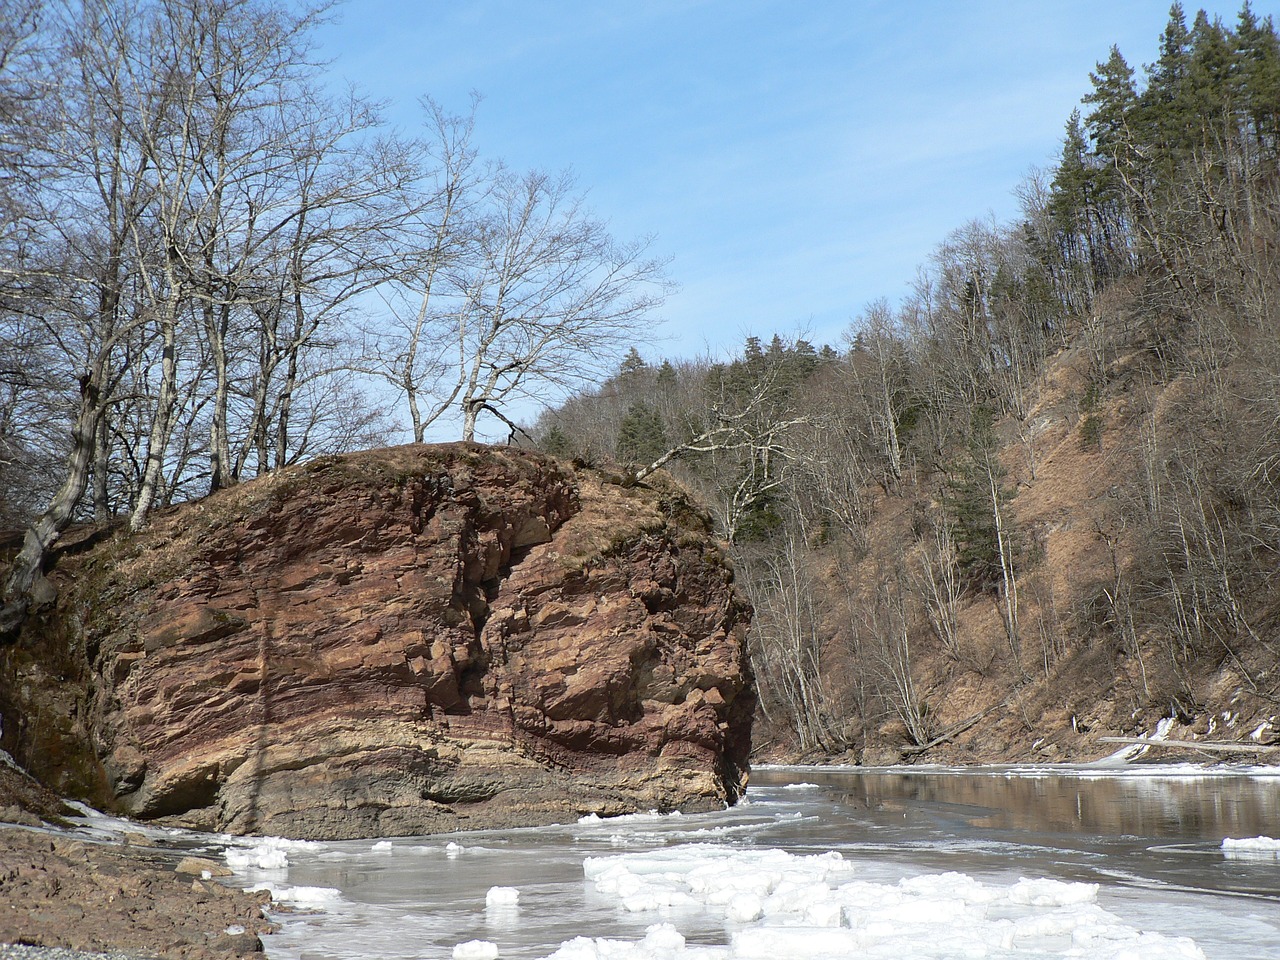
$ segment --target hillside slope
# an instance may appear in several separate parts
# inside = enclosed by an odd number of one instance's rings
[[[1049,366],[1026,418],[997,420],[994,431],[1016,611],[1011,627],[1007,586],[957,583],[950,597],[938,566],[937,534],[958,495],[946,476],[915,483],[910,476],[891,494],[872,488],[865,539],[857,550],[841,540],[812,550],[822,604],[824,707],[832,717],[827,745],[804,750],[785,724],[762,723],[757,735],[763,757],[833,757],[870,763],[927,761],[953,763],[1097,760],[1125,747],[1106,738],[1153,736],[1240,747],[1130,749],[1151,759],[1280,761],[1280,717],[1280,581],[1263,576],[1232,578],[1249,567],[1236,555],[1239,529],[1228,530],[1218,489],[1186,490],[1187,478],[1213,435],[1193,432],[1197,378],[1179,375],[1157,385],[1144,373],[1145,350],[1121,351],[1109,365],[1106,389],[1091,387],[1090,359],[1079,348],[1063,351]],[[1249,560],[1265,571],[1274,542]],[[1223,463],[1224,472],[1244,470],[1245,463]]]

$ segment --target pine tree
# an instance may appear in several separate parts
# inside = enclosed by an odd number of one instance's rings
[[[1236,54],[1233,41],[1218,19],[1210,20],[1202,9],[1197,15],[1191,33],[1191,53],[1186,93],[1191,115],[1199,121],[1203,139],[1207,146],[1232,149],[1238,138],[1236,107],[1240,97]]]
[[[1160,55],[1156,62],[1146,66],[1147,85],[1139,99],[1139,141],[1146,154],[1155,161],[1155,177],[1166,183],[1174,177],[1179,164],[1196,145],[1193,132],[1200,127],[1191,86],[1191,36],[1181,4],[1175,2],[1170,9],[1168,22],[1160,40]]]
[[[676,370],[669,360],[664,360],[658,370],[655,379],[655,383],[662,394],[667,394],[676,387],[678,378]]]
[[[1098,272],[1097,250],[1102,246],[1096,239],[1094,227],[1099,218],[1096,200],[1099,189],[1098,181],[1110,171],[1100,171],[1089,149],[1080,113],[1077,108],[1071,114],[1066,127],[1061,158],[1050,187],[1049,213],[1063,248],[1064,258],[1068,263],[1083,262]]]
[[[617,375],[617,379],[624,382],[636,379],[648,369],[648,365],[635,346],[631,346],[621,363]]]
[[[552,456],[563,458],[568,458],[574,455],[574,446],[568,435],[557,425],[551,427],[542,437],[538,445],[542,451]]]
[[[640,401],[631,404],[626,415],[620,424],[616,448],[616,456],[622,463],[647,465],[661,457],[669,448],[665,425],[659,411],[647,403]]]
[[[1235,53],[1243,106],[1255,149],[1270,150],[1273,158],[1280,135],[1280,43],[1270,17],[1260,23],[1246,1],[1240,13],[1235,39]]]
[[[1083,103],[1094,105],[1094,109],[1084,118],[1097,155],[1110,163],[1128,155],[1133,145],[1133,133],[1130,129],[1138,101],[1133,71],[1116,46],[1112,46],[1108,61],[1097,64],[1097,71],[1090,74],[1093,90],[1083,97]]]

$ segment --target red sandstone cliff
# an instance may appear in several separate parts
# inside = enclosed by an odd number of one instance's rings
[[[158,515],[149,531],[64,551],[50,577],[60,590],[57,605],[38,616],[17,645],[0,650],[0,702],[4,745],[48,784],[96,798],[130,814],[221,830],[315,837],[395,835],[659,808],[701,808],[735,801],[745,780],[754,694],[744,648],[746,609],[704,520],[675,489],[624,488],[534,453],[453,445],[409,446],[316,461]]]

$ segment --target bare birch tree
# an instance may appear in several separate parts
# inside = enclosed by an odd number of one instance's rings
[[[500,166],[488,172],[481,200],[451,235],[442,235],[438,226],[425,247],[447,261],[442,272],[429,271],[417,317],[410,321],[405,356],[392,367],[392,379],[416,401],[422,400],[408,352],[433,346],[444,374],[428,407],[414,414],[415,436],[446,416],[460,417],[462,440],[474,440],[481,415],[488,413],[516,431],[509,407],[521,401],[549,402],[583,383],[607,378],[626,349],[645,337],[644,318],[661,303],[667,287],[662,263],[647,256],[648,241],[620,243],[584,207],[569,175],[517,174]],[[465,140],[455,128],[460,178],[466,177]]]

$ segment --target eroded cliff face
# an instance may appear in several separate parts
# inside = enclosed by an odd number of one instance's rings
[[[608,815],[643,809],[707,808],[735,801],[745,781],[754,693],[744,645],[747,611],[705,522],[678,491],[622,487],[539,455],[467,445],[409,446],[316,461],[159,515],[141,536],[118,535],[60,558],[52,577],[61,597],[4,656],[4,742],[49,783],[86,792],[97,786],[115,807],[132,815],[233,832],[328,838],[409,834],[494,825],[543,823],[592,812]],[[92,749],[76,755],[78,736]]]

